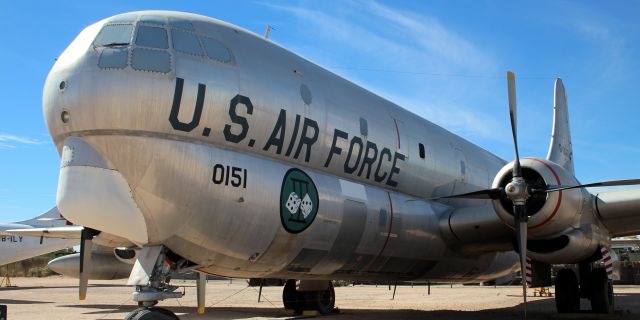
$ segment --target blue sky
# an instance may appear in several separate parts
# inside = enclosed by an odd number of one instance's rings
[[[593,1],[377,1],[153,1],[0,1],[0,71],[1,116],[0,121],[0,221],[23,220],[46,211],[54,205],[58,174],[59,158],[48,134],[41,112],[41,94],[45,78],[55,59],[82,29],[95,21],[122,12],[151,9],[186,11],[221,19],[261,35],[269,23],[276,29],[270,34],[273,41],[363,86],[507,159],[513,158],[506,102],[506,70],[516,71],[521,155],[544,157],[548,148],[552,122],[553,84],[556,76],[562,77],[568,92],[577,179],[586,182],[614,179],[640,178],[638,141],[640,122],[640,2],[624,1],[597,2]]]

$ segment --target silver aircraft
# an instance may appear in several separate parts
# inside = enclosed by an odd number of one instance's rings
[[[86,278],[81,274],[92,268],[92,244],[126,248],[136,257],[128,283],[136,288],[132,299],[143,306],[130,314],[127,319],[176,319],[170,311],[154,307],[161,300],[183,296],[169,281],[173,273],[192,271],[229,277],[288,279],[283,291],[284,307],[298,312],[312,308],[326,314],[334,309],[333,279],[442,282],[488,282],[516,271],[529,256],[538,270],[550,270],[550,264],[575,264],[577,269],[562,269],[555,280],[558,312],[578,311],[580,298],[590,299],[594,312],[612,312],[612,287],[604,270],[591,268],[602,256],[600,248],[609,246],[611,237],[640,233],[640,189],[590,194],[587,186],[638,184],[638,179],[582,185],[575,178],[565,90],[559,78],[555,85],[555,117],[550,149],[547,158],[519,158],[517,153],[515,79],[512,72],[507,77],[510,114],[516,153],[511,163],[294,54],[280,46],[236,26],[199,15],[158,10],[120,14],[86,27],[60,56],[47,77],[43,95],[43,111],[50,134],[62,158],[56,204],[66,219],[84,227],[82,235],[80,296],[86,292]],[[198,312],[204,312],[204,281],[198,280]],[[550,286],[550,271],[534,271],[534,277]]]

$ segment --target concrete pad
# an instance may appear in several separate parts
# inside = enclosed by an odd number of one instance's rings
[[[427,295],[427,286],[398,286],[395,299],[391,301],[393,290],[385,286],[354,286],[336,288],[336,306],[340,309],[340,313],[317,317],[321,319],[498,319],[522,319],[521,287],[502,287],[431,285],[431,295]],[[16,288],[0,288],[0,303],[8,306],[8,320],[30,319],[106,319],[113,320],[122,319],[138,306],[131,299],[132,287],[125,286],[126,280],[102,281],[91,281],[86,301],[77,301],[77,279],[56,276],[44,278],[12,278]],[[157,306],[169,309],[185,320],[210,319],[289,319],[293,317],[282,308],[282,287],[264,287],[262,301],[258,303],[258,287],[247,287],[246,280],[209,281],[207,285],[207,307],[204,316],[197,313],[195,280],[176,280],[171,283],[182,287],[186,294],[184,298],[164,301]],[[640,319],[640,287],[634,286],[615,287],[617,319]],[[554,297],[534,297],[531,291],[528,298],[528,319],[557,319]],[[589,302],[582,299],[582,309],[589,309]]]

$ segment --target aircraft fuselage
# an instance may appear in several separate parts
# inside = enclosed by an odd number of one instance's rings
[[[149,12],[117,16],[97,23],[85,29],[56,62],[44,89],[43,107],[49,130],[63,158],[57,204],[69,221],[132,240],[136,244],[163,244],[178,254],[202,266],[200,270],[225,276],[309,279],[379,279],[451,281],[481,281],[500,277],[512,272],[517,259],[514,253],[459,254],[445,241],[439,220],[454,208],[451,204],[424,200],[433,197],[487,188],[505,161],[455,135],[274,44],[229,24],[200,16],[167,12]],[[102,43],[110,26],[128,37],[124,43]],[[113,203],[129,197],[130,205],[117,206]],[[102,186],[112,185],[121,193],[105,191]]]

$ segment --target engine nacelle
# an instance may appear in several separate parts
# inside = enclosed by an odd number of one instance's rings
[[[583,189],[571,189],[544,194],[534,195],[527,200],[527,213],[530,217],[528,224],[528,235],[534,238],[543,238],[556,235],[570,227],[578,224],[583,210],[583,206],[588,204],[588,195],[584,193]],[[579,183],[573,175],[562,167],[548,160],[536,158],[521,158],[522,174],[528,185],[533,188],[543,188],[549,185],[578,185]],[[494,208],[501,220],[509,226],[514,227],[513,208],[512,201],[505,199],[493,200]],[[513,161],[501,169],[494,179],[492,188],[504,187],[512,180]]]
[[[110,253],[101,253],[93,252],[91,257],[92,265],[89,275],[89,280],[107,280],[128,278],[133,266],[122,262]],[[52,260],[48,263],[48,267],[55,272],[70,277],[79,278],[80,254],[76,253],[56,258]]]

